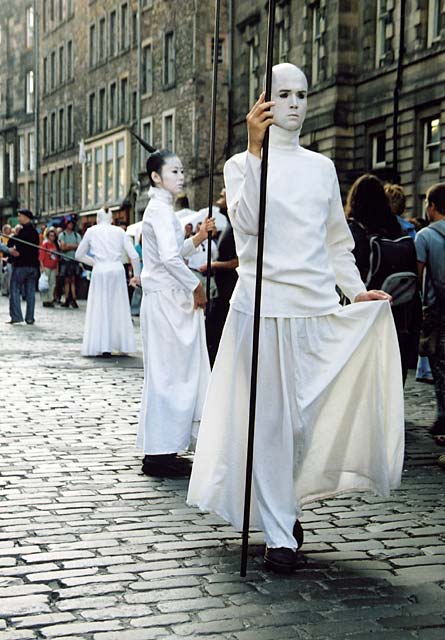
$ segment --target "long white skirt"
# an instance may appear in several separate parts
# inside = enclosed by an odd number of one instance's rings
[[[292,546],[292,528],[302,504],[344,492],[369,490],[385,496],[400,483],[404,449],[404,412],[400,357],[396,333],[389,304],[385,302],[368,302],[351,305],[332,315],[308,318],[265,318],[261,320],[251,521],[252,527],[266,531],[266,542],[272,546]],[[231,309],[225,327],[209,386],[198,439],[187,502],[203,510],[217,513],[238,529],[242,528],[244,496],[251,364],[252,317]]]
[[[86,316],[81,354],[85,356],[96,356],[105,352],[118,353],[130,353],[136,351],[135,337],[131,317],[127,286],[124,267],[121,263],[111,262],[109,263],[97,263],[93,268],[87,303]]]
[[[153,455],[183,452],[195,444],[210,375],[210,368],[206,344],[203,310],[194,310],[193,294],[183,289],[165,291],[144,292],[140,314],[141,329],[144,354],[144,385],[141,405],[137,445],[144,453]]]

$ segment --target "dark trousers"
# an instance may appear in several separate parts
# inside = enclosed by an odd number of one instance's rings
[[[9,305],[11,320],[17,322],[23,321],[23,317],[21,307],[21,291],[24,294],[26,302],[26,310],[25,319],[28,324],[34,322],[35,296],[36,288],[39,272],[38,267],[20,266],[14,266],[13,264],[10,287]]]
[[[439,321],[439,337],[437,349],[434,355],[429,357],[430,364],[433,376],[436,396],[438,419],[445,421],[445,314],[442,314]]]
[[[230,307],[229,299],[227,298],[218,297],[211,300],[210,307],[206,320],[206,328],[207,344],[210,363],[212,368],[216,357],[221,337],[225,323]]]

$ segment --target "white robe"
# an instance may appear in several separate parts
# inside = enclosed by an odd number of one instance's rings
[[[319,154],[286,145],[286,140],[275,142],[271,134],[265,241],[251,522],[252,526],[264,531],[267,546],[297,548],[291,531],[303,503],[351,490],[372,490],[384,496],[400,483],[404,442],[403,396],[400,359],[392,315],[388,302],[369,302],[340,307],[335,283],[352,299],[364,289],[352,256],[353,241],[344,217],[336,174],[332,162]],[[246,153],[232,157],[225,166],[226,191],[240,264],[238,280],[210,382],[198,439],[187,503],[218,514],[238,528],[242,528],[249,403],[253,313],[260,174],[260,159]]]
[[[141,281],[144,293],[140,312],[141,328],[144,350],[144,386],[141,406],[137,444],[145,453],[153,455],[182,452],[194,445],[210,374],[210,369],[206,345],[203,310],[194,310],[193,291],[200,282],[185,263],[184,258],[196,252],[192,238],[184,240],[182,226],[174,212],[171,195],[163,189],[153,187],[150,191],[151,198],[144,214],[142,230],[143,266]]]
[[[130,238],[121,228],[104,221],[88,229],[76,251],[75,258],[93,267],[88,297],[83,340],[81,351],[82,356],[96,356],[105,352],[116,353],[131,353],[136,351],[134,331],[132,324],[125,271],[122,262],[122,255],[127,254],[132,263],[134,275],[139,275],[140,271],[139,258]]]

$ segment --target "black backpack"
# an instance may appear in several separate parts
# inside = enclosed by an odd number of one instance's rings
[[[390,294],[393,298],[392,307],[406,304],[413,301],[418,296],[419,288],[417,269],[417,259],[415,245],[413,239],[408,236],[403,236],[396,239],[385,238],[377,235],[369,236],[370,249],[370,265],[366,283],[366,289],[380,289]]]

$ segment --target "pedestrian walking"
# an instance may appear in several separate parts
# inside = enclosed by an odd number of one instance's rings
[[[335,167],[328,158],[300,147],[299,136],[307,108],[307,79],[301,70],[287,63],[273,67],[272,102],[264,102],[264,94],[248,113],[248,150],[229,159],[224,170],[229,215],[233,226],[239,263],[238,279],[206,397],[189,488],[188,504],[219,514],[240,531],[243,523],[247,438],[262,145],[266,129],[270,126],[270,142],[261,317],[251,519],[252,527],[264,532],[266,543],[265,564],[274,571],[287,573],[295,570],[299,518],[302,504],[351,490],[372,491],[385,495],[399,484],[402,470],[404,431],[402,379],[396,335],[387,293],[366,290],[354,262],[352,238],[345,219]],[[340,308],[336,283],[350,300],[362,303]]]
[[[48,280],[48,288],[41,292],[42,305],[45,307],[54,307],[54,295],[56,283],[56,279],[59,262],[59,256],[52,252],[59,252],[60,250],[57,240],[56,232],[54,228],[49,228],[46,233],[46,236],[42,243],[39,253],[39,258],[41,273],[45,274]]]
[[[120,226],[112,226],[112,215],[110,210],[102,209],[97,213],[97,224],[87,230],[75,253],[75,259],[93,267],[88,296],[83,340],[81,351],[82,356],[109,356],[113,353],[127,354],[136,351],[134,332],[131,318],[125,271],[122,260],[124,254],[130,258],[135,276],[139,276],[139,258],[133,246],[131,239]]]
[[[432,371],[435,389],[437,406],[437,417],[429,432],[435,436],[445,436],[445,430],[445,183],[439,183],[434,185],[427,191],[425,203],[427,216],[431,224],[417,233],[416,240],[416,246],[420,280],[423,284],[423,323],[420,346],[421,355],[428,356]]]
[[[185,452],[193,443],[199,423],[210,372],[206,343],[203,310],[206,304],[205,290],[194,273],[185,265],[184,258],[193,254],[215,225],[213,219],[207,220],[196,235],[184,241],[183,228],[173,209],[173,198],[183,190],[184,179],[182,161],[170,151],[157,151],[147,159],[147,171],[151,185],[149,193],[150,200],[143,217],[142,233],[143,267],[141,278],[143,297],[141,308],[141,330],[144,353],[144,384],[139,421],[137,445],[144,453],[142,471],[149,476],[181,476],[191,474],[189,461],[177,455]]]
[[[26,303],[25,321],[29,325],[34,324],[35,298],[36,287],[39,271],[39,236],[32,222],[34,215],[29,209],[19,209],[18,218],[21,228],[10,242],[19,253],[19,256],[15,257],[12,266],[9,302],[10,324],[23,323],[23,318],[21,306],[21,297],[23,293]],[[21,243],[22,240],[33,245]]]

